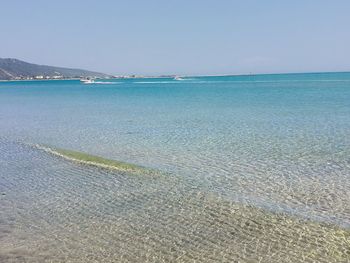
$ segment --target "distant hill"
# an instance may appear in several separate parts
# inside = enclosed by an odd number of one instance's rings
[[[111,76],[106,74],[78,69],[65,68],[34,64],[25,62],[17,59],[11,58],[0,58],[0,80],[28,79],[33,78],[66,78],[89,77],[106,78]]]

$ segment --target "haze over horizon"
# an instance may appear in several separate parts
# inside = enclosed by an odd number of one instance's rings
[[[127,74],[159,75],[164,74],[199,75],[299,72],[350,71],[350,34],[348,28],[350,21],[350,2],[342,0],[336,1],[295,1],[291,2],[259,1],[217,1],[181,1],[166,2],[158,0],[146,1],[102,1],[67,1],[51,2],[40,0],[25,2],[15,0],[2,3],[2,14],[0,18],[2,37],[0,44],[0,58],[12,57],[32,63],[74,68],[80,68],[117,75]]]

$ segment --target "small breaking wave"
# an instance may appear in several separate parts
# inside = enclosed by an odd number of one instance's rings
[[[82,164],[93,166],[105,169],[114,170],[135,174],[141,175],[159,175],[160,173],[159,171],[151,169],[141,166],[125,162],[114,160],[108,159],[101,157],[81,152],[64,149],[55,148],[47,146],[37,144],[33,146],[38,149],[53,155],[60,157],[64,159]]]

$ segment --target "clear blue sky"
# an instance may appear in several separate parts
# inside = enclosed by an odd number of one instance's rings
[[[295,0],[291,1],[253,0],[211,0],[179,0],[175,1],[155,0],[114,0],[58,0],[54,1],[44,0],[11,0],[1,2],[0,23],[0,57],[14,57],[34,63],[81,68],[116,74],[230,74],[251,73],[337,71],[350,71],[350,0]]]

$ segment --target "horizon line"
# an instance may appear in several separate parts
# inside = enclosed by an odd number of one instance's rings
[[[140,77],[146,78],[149,77],[149,78],[162,77],[164,78],[177,76],[184,77],[219,77],[240,76],[246,76],[267,75],[282,75],[303,74],[317,74],[338,73],[350,73],[350,70],[346,71],[316,71],[296,72],[289,72],[269,73],[252,73],[222,74],[171,74],[151,75],[134,74],[116,75],[111,74],[115,77],[118,76],[135,76],[135,78]]]
[[[350,69],[348,70],[334,71],[301,71],[291,72],[285,71],[287,72],[253,73],[254,72],[247,73],[243,73],[211,74],[174,74],[174,73],[154,75],[133,73],[125,74],[106,73],[98,70],[92,69],[88,69],[82,68],[78,66],[55,66],[57,65],[51,66],[51,65],[28,62],[25,60],[12,57],[0,57],[2,59],[13,59],[21,61],[27,63],[42,66],[57,67],[78,70],[82,70],[109,75],[113,77],[126,76],[131,76],[142,77],[146,78],[165,77],[179,76],[186,77],[208,77],[231,76],[243,76],[266,75],[276,75],[299,74],[315,74],[338,73],[350,73]]]

